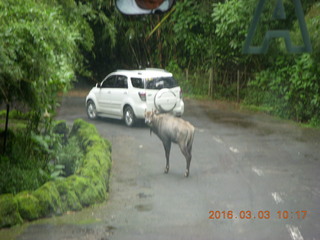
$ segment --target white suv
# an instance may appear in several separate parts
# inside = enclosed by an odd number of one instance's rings
[[[157,110],[160,112],[169,112],[176,116],[181,116],[184,111],[184,103],[182,99],[182,93],[181,89],[177,84],[171,73],[161,69],[147,69],[143,70],[119,70],[108,75],[90,91],[86,98],[86,106],[88,117],[93,120],[99,116],[120,119],[124,119],[126,126],[133,126],[137,119],[144,119],[145,111]]]

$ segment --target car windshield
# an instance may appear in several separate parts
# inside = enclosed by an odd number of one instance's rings
[[[159,90],[163,88],[173,88],[178,86],[175,79],[172,77],[160,77],[158,78],[154,78],[146,79],[146,89],[155,89]]]

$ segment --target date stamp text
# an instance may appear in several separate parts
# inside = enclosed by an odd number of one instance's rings
[[[246,220],[253,219],[284,219],[282,220],[290,219],[305,219],[307,215],[308,211],[304,210],[292,211],[285,210],[281,211],[277,211],[273,212],[268,210],[253,211],[247,210],[236,211],[228,210],[212,210],[207,213],[209,214],[208,219],[212,220],[227,219],[248,219]]]

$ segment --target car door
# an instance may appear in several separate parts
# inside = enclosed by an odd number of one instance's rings
[[[121,75],[117,75],[116,78],[114,87],[111,92],[113,102],[111,111],[113,115],[115,115],[121,117],[123,113],[122,108],[125,99],[128,95],[128,80],[127,76]]]
[[[116,75],[111,75],[113,76],[108,76],[107,78],[103,80],[100,86],[100,91],[99,89],[97,99],[101,112],[102,112],[106,114],[112,114],[113,105],[112,92],[112,91],[114,88],[116,80]]]

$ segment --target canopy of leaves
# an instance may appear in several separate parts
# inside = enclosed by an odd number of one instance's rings
[[[11,103],[15,101],[20,101],[25,103],[33,110],[39,114],[47,109],[52,112],[55,110],[57,93],[68,89],[77,74],[90,75],[86,68],[87,63],[95,42],[95,37],[101,42],[108,39],[111,46],[115,46],[115,28],[112,20],[106,16],[104,9],[111,4],[101,0],[89,1],[78,1],[70,0],[66,1],[54,0],[37,1],[31,0],[6,0],[0,2],[0,98],[0,102]],[[94,35],[99,31],[99,37]],[[104,26],[99,28],[96,26]]]
[[[39,3],[31,0],[9,0],[0,2],[0,54],[1,58],[0,69],[0,99],[8,103],[15,100],[23,100],[33,107],[45,107],[52,103],[52,94],[69,86],[70,82],[74,77],[74,67],[77,61],[78,52],[76,41],[81,38],[80,32],[74,27],[69,25],[67,21],[61,16],[61,10],[57,7],[50,7],[40,2]]]

